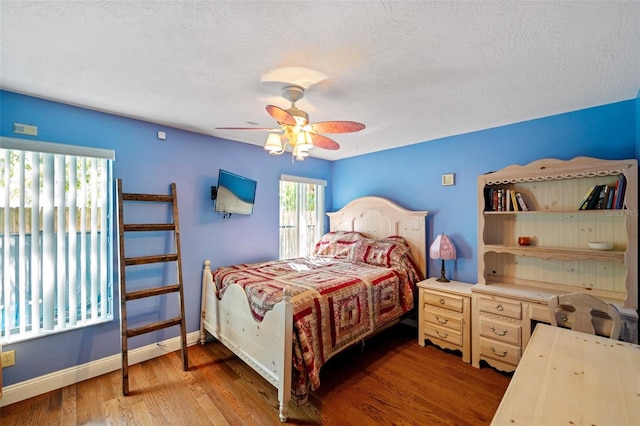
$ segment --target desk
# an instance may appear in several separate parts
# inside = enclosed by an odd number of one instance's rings
[[[617,425],[640,425],[640,346],[633,344],[538,323],[535,329],[492,422],[492,425]]]
[[[529,341],[535,323],[550,323],[551,319],[548,304],[550,297],[561,293],[539,288],[512,284],[477,284],[472,287],[472,365],[478,369],[482,360],[500,370],[514,372]],[[620,336],[621,340],[638,344],[638,314],[636,310],[618,307],[623,324]]]

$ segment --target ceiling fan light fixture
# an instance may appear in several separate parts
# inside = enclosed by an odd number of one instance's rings
[[[265,144],[264,149],[268,151],[272,155],[279,155],[284,152],[284,148],[281,139],[279,135],[275,133],[270,133]]]
[[[295,146],[300,149],[305,151],[309,151],[314,146],[313,143],[311,136],[308,132],[303,131],[298,134],[297,139]]]
[[[301,161],[305,160],[303,159],[309,156],[309,152],[307,147],[297,145],[293,147],[292,157],[293,156],[296,160]]]

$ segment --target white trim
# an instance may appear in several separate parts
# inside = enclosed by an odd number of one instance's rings
[[[6,406],[54,390],[121,369],[121,354],[117,354],[84,364],[72,367],[22,382],[4,387],[0,401],[0,407]],[[135,364],[155,358],[180,349],[181,345],[179,336],[158,343],[149,345],[129,351],[129,365]],[[200,334],[199,330],[187,334],[187,345],[191,346],[197,343]]]
[[[282,174],[280,176],[280,180],[293,182],[310,184],[323,186],[327,186],[327,181],[325,180],[311,178],[288,175]]]
[[[0,148],[7,149],[13,149],[27,151],[48,153],[80,156],[109,159],[110,160],[115,160],[115,152],[114,150],[64,144],[34,140],[6,137],[0,136]]]

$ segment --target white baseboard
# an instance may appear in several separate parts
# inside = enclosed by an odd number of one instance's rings
[[[6,406],[38,395],[121,369],[121,353],[84,364],[72,367],[8,386],[3,388],[0,407]],[[181,345],[179,336],[158,343],[135,349],[129,351],[129,365],[135,364],[179,350]],[[187,334],[187,342],[188,346],[196,344],[199,337],[199,331]]]

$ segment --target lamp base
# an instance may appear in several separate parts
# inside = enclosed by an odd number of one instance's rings
[[[451,281],[447,279],[445,275],[445,272],[444,259],[442,259],[441,274],[441,276],[435,281],[447,283]]]

